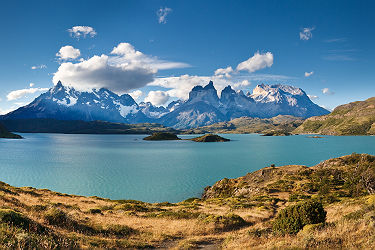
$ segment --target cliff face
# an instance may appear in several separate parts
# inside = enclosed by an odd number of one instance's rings
[[[299,127],[293,133],[312,133],[316,134],[339,135],[375,135],[375,96],[364,101],[359,101],[339,106],[331,113],[327,115],[312,117],[308,119]]]

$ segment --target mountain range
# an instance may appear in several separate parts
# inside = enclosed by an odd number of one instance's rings
[[[193,128],[231,120],[235,118],[244,117],[270,118],[279,115],[290,115],[303,118],[328,114],[329,111],[313,103],[302,89],[286,85],[257,85],[252,94],[233,90],[231,86],[224,88],[219,97],[212,81],[205,86],[195,86],[189,94],[189,98],[185,101],[181,100],[173,101],[166,107],[157,107],[148,102],[137,103],[129,94],[118,95],[110,90],[103,88],[80,92],[71,87],[65,86],[59,81],[53,88],[42,94],[29,104],[0,117],[3,120],[46,118],[61,120],[74,120],[93,121],[97,120],[133,124],[138,123],[153,122],[176,128]]]

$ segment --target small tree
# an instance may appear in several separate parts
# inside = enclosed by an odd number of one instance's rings
[[[273,223],[273,232],[281,234],[295,234],[299,231],[306,225],[311,224],[315,224],[325,222],[326,216],[326,212],[323,207],[322,203],[312,200],[301,202],[294,205],[289,206],[284,209],[280,212],[276,218]]]

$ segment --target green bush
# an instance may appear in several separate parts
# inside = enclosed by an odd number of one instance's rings
[[[311,224],[315,224],[325,222],[326,216],[326,212],[323,207],[322,203],[313,200],[309,200],[292,205],[287,207],[280,212],[276,218],[273,223],[273,232],[280,234],[295,234],[299,231],[306,225]]]
[[[239,215],[233,214],[228,214],[223,216],[221,215],[206,214],[202,214],[197,218],[200,220],[204,223],[212,223],[215,225],[215,229],[221,231],[227,231],[237,229],[245,225],[246,225],[246,221],[241,217]]]
[[[70,221],[66,213],[60,209],[55,208],[51,208],[51,209],[47,211],[44,217],[48,224],[53,225],[59,225],[61,226],[66,224],[70,222]]]
[[[25,228],[23,229],[28,229],[29,226],[31,221],[29,221],[31,220],[20,213],[15,211],[11,209],[0,209],[0,222],[3,223],[4,223],[18,227]]]
[[[94,214],[102,214],[102,213],[101,209],[95,208],[91,208],[93,209],[89,209],[89,213]]]
[[[109,225],[103,232],[108,235],[123,236],[127,236],[134,232],[135,230],[128,226],[124,225]]]

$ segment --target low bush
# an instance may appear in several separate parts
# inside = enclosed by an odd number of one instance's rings
[[[89,209],[89,213],[94,214],[102,214],[102,213],[101,209],[95,208],[91,208],[93,209]]]
[[[0,209],[0,222],[3,223],[14,226],[26,229],[28,229],[31,222],[31,220],[22,214],[11,209]]]
[[[127,236],[134,232],[135,230],[128,226],[124,225],[109,225],[103,232],[108,235],[113,235],[121,237],[123,236]]]
[[[215,227],[216,230],[223,231],[227,231],[237,229],[245,225],[246,225],[246,221],[241,217],[239,215],[233,214],[228,214],[223,216],[221,215],[215,215],[209,214],[211,215],[204,214],[202,214],[197,218],[204,223],[213,223]]]
[[[308,201],[300,202],[294,205],[289,206],[284,209],[280,212],[276,218],[273,223],[273,231],[278,234],[295,234],[299,232],[305,225],[312,224],[317,224],[325,221],[326,217],[326,212],[323,207],[322,203],[314,200],[310,200]]]

